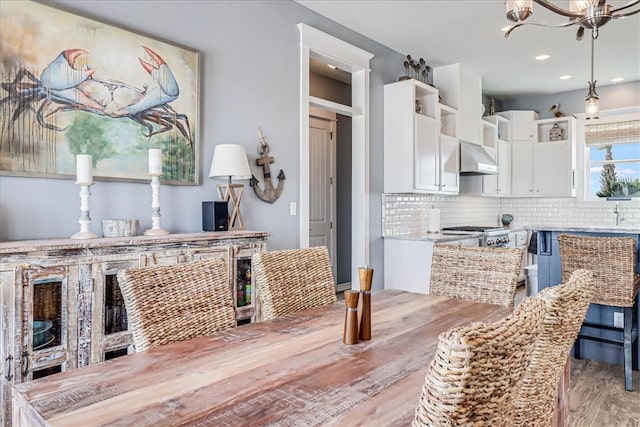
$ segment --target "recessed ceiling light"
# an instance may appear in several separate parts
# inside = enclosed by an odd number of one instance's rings
[[[546,54],[542,54],[535,57],[536,60],[542,61],[550,58],[550,55]]]
[[[572,76],[570,75],[564,75],[560,76],[560,79],[563,80],[567,80],[572,78]]]
[[[610,81],[613,82],[619,82],[624,81],[624,78],[622,77],[617,77],[619,78],[614,78]]]

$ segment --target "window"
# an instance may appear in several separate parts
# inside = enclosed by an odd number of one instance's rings
[[[585,129],[585,136],[587,163],[589,169],[588,198],[594,200],[610,197],[635,197],[640,198],[640,120],[628,120],[604,123],[586,124]]]

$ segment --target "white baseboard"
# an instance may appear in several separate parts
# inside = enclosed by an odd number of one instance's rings
[[[336,285],[336,292],[343,292],[343,291],[352,289],[352,285],[351,282],[344,282],[346,283],[341,283]]]

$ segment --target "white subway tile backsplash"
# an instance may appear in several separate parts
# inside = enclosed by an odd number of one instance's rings
[[[439,208],[441,213],[441,226],[472,225],[498,225],[500,213],[510,213],[514,218],[511,228],[540,225],[551,226],[615,226],[614,202],[608,203],[606,207],[577,201],[573,198],[497,198],[461,196],[384,194],[383,199],[383,236],[421,235],[427,231],[429,208],[434,207]],[[620,202],[621,224],[624,228],[640,228],[640,202],[634,201]]]

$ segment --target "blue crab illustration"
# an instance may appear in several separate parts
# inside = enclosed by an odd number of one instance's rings
[[[138,57],[142,66],[151,76],[158,85],[149,89],[145,84],[142,89],[120,81],[106,78],[96,78],[94,74],[96,70],[88,66],[84,69],[76,68],[76,60],[89,52],[82,49],[69,49],[61,52],[42,72],[39,79],[25,67],[20,68],[13,81],[0,84],[8,94],[0,100],[0,108],[4,103],[11,102],[16,106],[11,119],[12,124],[24,113],[29,110],[33,111],[37,122],[45,128],[58,131],[65,131],[46,119],[59,112],[79,110],[113,118],[128,118],[143,126],[147,132],[143,134],[147,137],[168,131],[175,126],[191,146],[192,142],[190,126],[187,116],[176,112],[169,104],[179,97],[179,86],[170,68],[162,57],[149,48],[142,46],[151,60],[148,62]]]

